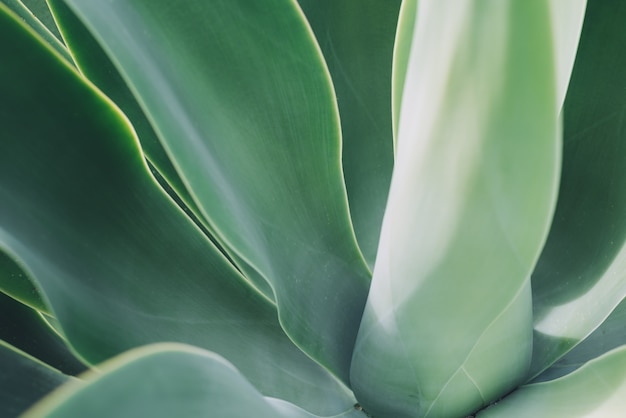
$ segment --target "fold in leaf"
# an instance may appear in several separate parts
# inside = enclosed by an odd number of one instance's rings
[[[401,0],[364,0],[357,2],[346,0],[298,0],[315,33],[332,77],[341,118],[343,170],[352,219],[358,243],[369,265],[373,269],[383,216],[388,194],[393,164],[393,137],[391,115],[391,62],[399,9]]]
[[[556,93],[550,16],[546,1],[503,2],[420,0],[404,89],[394,174],[371,291],[354,353],[351,380],[356,397],[373,416],[413,417],[462,416],[503,395],[522,382],[529,367],[532,344],[530,274],[546,237],[555,204],[560,158],[555,99]]]
[[[157,132],[192,195],[221,241],[245,262],[244,273],[260,274],[273,288],[282,327],[300,348],[347,383],[351,353],[367,294],[370,274],[356,243],[350,219],[341,168],[339,127],[333,90],[320,52],[295,0],[269,0],[262,3],[239,0],[224,2],[189,1],[177,5],[175,14],[170,0],[106,1],[65,0],[98,41],[119,70]]]
[[[571,418],[583,417],[592,418],[621,417],[626,409],[626,345],[604,355],[590,362],[575,372],[562,378],[553,381],[523,386],[502,400],[477,415],[478,418],[566,417]]]
[[[626,3],[610,4],[601,0],[589,0],[576,59],[563,110],[564,135],[562,176],[557,207],[547,242],[532,276],[535,333],[531,376],[536,376],[599,326],[626,294],[626,160],[626,127],[624,120],[626,101],[623,91],[626,84],[626,36],[623,23],[626,19]]]
[[[213,416],[223,418],[253,417],[258,418],[313,418],[317,417],[292,404],[266,399],[227,361],[213,353],[180,344],[158,344],[130,351],[104,364],[98,374],[92,372],[82,376],[86,381],[67,385],[51,395],[25,414],[24,418],[45,417],[49,418],[82,417],[98,418],[102,417],[133,418],[141,416],[156,418]],[[353,409],[336,417],[364,417]]]
[[[0,340],[0,396],[0,416],[8,418],[18,416],[50,392],[71,379],[65,375],[14,347]]]
[[[247,284],[213,245],[167,196],[150,175],[131,128],[118,110],[51,50],[12,14],[0,4],[0,125],[5,136],[0,146],[0,242],[14,254],[27,275],[37,282],[70,344],[83,357],[94,364],[133,347],[159,341],[178,341],[200,346],[226,355],[262,393],[295,402],[312,411],[329,414],[344,410],[353,400],[350,393],[330,375],[294,346],[279,326],[275,308]]]

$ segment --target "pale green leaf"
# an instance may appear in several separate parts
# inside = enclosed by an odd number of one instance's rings
[[[394,134],[394,151],[397,147],[397,140],[400,112],[404,87],[415,25],[418,0],[403,0],[399,13],[398,24],[394,46],[392,72],[392,119]]]
[[[295,402],[307,409],[319,413],[337,413],[353,402],[350,392],[291,343],[279,326],[275,308],[250,287],[213,245],[167,196],[150,175],[131,128],[118,110],[51,50],[12,14],[0,4],[0,124],[3,134],[0,151],[0,242],[14,254],[27,275],[36,280],[70,344],[83,357],[94,364],[133,347],[159,341],[180,341],[203,347],[224,355],[264,394]]]
[[[43,300],[39,289],[24,272],[23,268],[18,265],[14,257],[10,256],[0,244],[0,291],[25,304],[33,308],[43,312],[49,313],[49,309]]]
[[[540,417],[597,418],[622,417],[626,408],[626,345],[604,355],[588,363],[575,372],[559,379],[552,381],[523,386],[497,403],[478,414],[478,418],[531,418]]]
[[[295,0],[269,0],[262,3],[239,0],[213,2],[189,1],[173,6],[169,0],[101,1],[66,0],[68,4],[103,47],[135,95],[208,222],[223,243],[272,285],[282,326],[297,345],[347,383],[351,353],[367,292],[370,274],[358,248],[351,224],[341,166],[339,125],[332,87],[320,52]]]
[[[356,396],[368,412],[375,416],[411,417],[462,416],[502,396],[523,381],[529,366],[532,347],[532,321],[530,275],[546,237],[555,204],[560,158],[550,12],[546,1],[502,2],[448,2],[420,0],[404,89],[394,174],[371,291],[353,357],[352,383]]]

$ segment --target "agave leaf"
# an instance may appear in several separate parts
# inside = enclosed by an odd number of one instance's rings
[[[626,299],[624,299],[613,311],[607,319],[592,333],[556,362],[549,368],[534,379],[532,383],[552,380],[570,373],[576,370],[589,361],[611,350],[626,344]]]
[[[558,111],[560,111],[564,102],[573,67],[581,32],[586,8],[587,0],[549,0],[549,4],[551,9],[553,35],[555,44],[557,80],[557,101]]]
[[[37,18],[49,31],[52,34],[58,39],[58,41],[62,42],[62,38],[59,31],[53,16],[48,5],[47,0],[17,0],[22,2]]]
[[[65,342],[42,318],[38,312],[4,294],[0,293],[0,339],[66,374],[74,375],[84,371],[86,367],[68,348]]]
[[[358,249],[351,224],[341,169],[339,123],[331,84],[320,52],[301,12],[293,0],[269,0],[262,3],[239,0],[221,2],[187,1],[173,9],[170,1],[158,0],[92,2],[79,0],[66,0],[68,4],[103,47],[137,97],[202,212],[222,241],[273,287],[282,326],[297,345],[347,382],[350,358],[369,283],[369,272]]]
[[[296,402],[317,413],[333,413],[343,410],[353,399],[345,388],[292,344],[278,324],[275,307],[252,290],[214,246],[167,196],[150,175],[131,129],[119,111],[51,50],[9,11],[0,4],[0,98],[0,124],[4,132],[0,156],[0,242],[14,254],[29,277],[37,281],[70,344],[86,361],[96,363],[135,346],[166,340],[184,342],[204,347],[225,355],[265,394]]]
[[[406,79],[406,73],[408,65],[417,14],[417,10],[418,0],[403,0],[400,10],[398,19],[398,23],[394,45],[392,72],[392,119],[394,135],[394,151],[397,147],[397,140],[400,112],[404,86]]]
[[[20,350],[0,340],[0,386],[0,416],[9,418],[18,416],[41,398],[64,383],[72,379]]]
[[[174,190],[192,210],[197,217],[199,212],[161,144],[154,130],[131,92],[122,78],[97,42],[62,0],[50,0],[50,5],[68,45],[80,71],[92,82],[119,106],[124,113],[130,120],[139,138],[143,150],[147,157]]]
[[[324,56],[333,80],[341,121],[343,152],[343,170],[354,228],[359,245],[369,265],[373,269],[379,239],[380,229],[387,198],[393,165],[393,138],[391,118],[391,64],[400,0],[367,0],[356,2],[348,0],[298,0],[315,34]]]
[[[133,350],[103,364],[98,372],[89,372],[83,376],[85,382],[78,382],[62,387],[25,414],[24,418],[47,417],[129,417],[148,416],[153,418],[180,416],[189,417],[210,415],[222,418],[251,416],[262,418],[314,418],[315,416],[291,404],[267,400],[226,360],[213,353],[189,346],[169,343],[152,345]],[[343,418],[354,414],[341,414]]]
[[[626,170],[626,132],[624,123],[625,99],[623,88],[626,84],[626,34],[623,23],[626,18],[626,4],[589,0],[578,52],[563,110],[564,142],[562,177],[556,211],[547,242],[532,276],[535,329],[533,360],[531,376],[537,375],[599,326],[626,294]]]
[[[61,38],[54,22],[51,16],[45,0],[34,0],[23,2],[19,0],[1,0],[0,4],[4,4],[17,15],[21,18],[23,22],[29,26],[34,30],[51,46],[70,63],[73,63],[73,60],[65,47],[60,40]],[[25,2],[29,7],[28,9],[24,4]]]
[[[532,332],[530,274],[546,237],[556,198],[560,153],[555,102],[556,94],[549,9],[546,1],[502,2],[467,1],[462,3],[421,0],[418,4],[414,35],[403,95],[395,169],[372,286],[354,354],[351,378],[356,397],[373,416],[461,416],[505,394],[522,381],[530,363]]]
[[[3,250],[0,243],[0,292],[4,293],[32,308],[43,312],[50,313],[49,308],[42,298],[40,292],[35,283],[25,274],[23,269],[17,264],[16,260]]]
[[[626,407],[626,346],[622,346],[588,363],[575,372],[556,380],[523,386],[494,405],[478,414],[478,418],[493,418],[504,417],[508,418],[525,417],[594,417],[598,418],[622,416]]]

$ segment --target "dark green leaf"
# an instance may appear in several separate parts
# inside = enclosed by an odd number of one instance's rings
[[[0,145],[0,242],[13,253],[41,288],[68,341],[81,356],[94,364],[135,346],[162,341],[181,341],[207,348],[227,356],[263,394],[296,402],[311,411],[330,414],[343,410],[352,400],[351,393],[292,344],[278,324],[275,307],[250,288],[215,247],[167,196],[150,175],[131,128],[116,108],[0,5],[0,124],[3,140]]]
[[[351,0],[298,0],[315,33],[332,77],[340,114],[343,144],[342,155],[343,169],[352,219],[359,245],[369,265],[373,269],[393,165],[393,139],[391,109],[391,90],[392,54],[400,4],[401,0],[364,0],[356,2]]]
[[[370,274],[358,249],[351,224],[341,169],[339,124],[332,87],[317,46],[300,10],[293,0],[267,0],[262,3],[239,0],[211,2],[196,0],[177,4],[174,10],[170,0],[100,1],[66,0],[69,6],[99,41],[143,107],[190,192],[218,237],[247,266],[239,266],[249,275],[260,274],[274,289],[281,324],[296,344],[347,383],[351,353],[367,292]]]

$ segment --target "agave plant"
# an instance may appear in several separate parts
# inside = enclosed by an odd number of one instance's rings
[[[624,123],[626,80],[626,3],[602,0],[402,0],[189,0],[174,2],[162,0],[0,0],[0,307],[4,316],[0,331],[0,411],[2,416],[53,417],[407,417],[617,416],[626,409],[626,236],[626,132]]]

